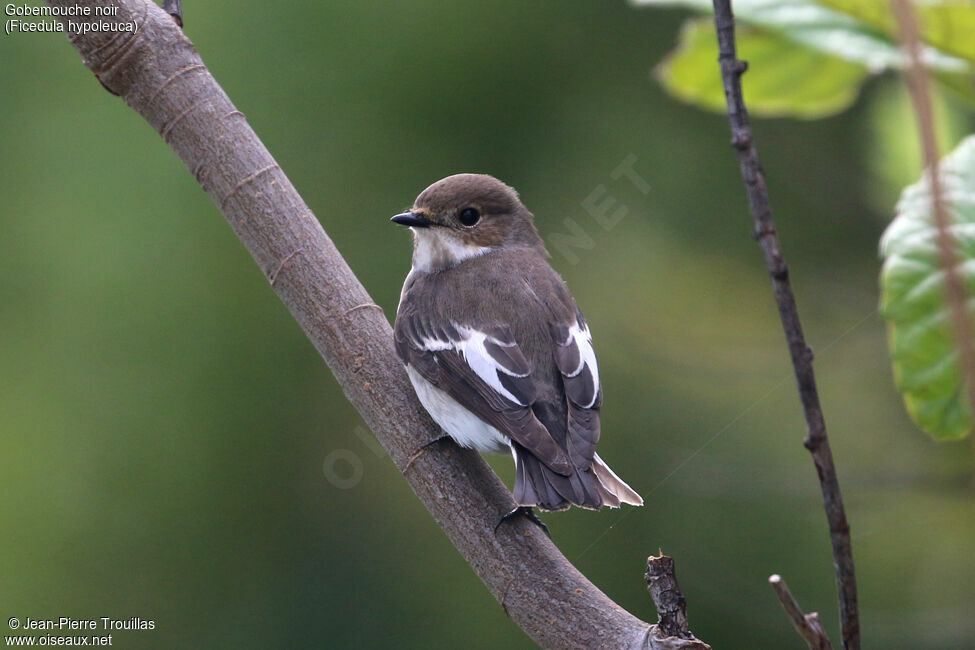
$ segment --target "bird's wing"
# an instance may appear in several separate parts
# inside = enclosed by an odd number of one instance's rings
[[[576,467],[588,468],[592,465],[596,447],[600,434],[600,423],[599,408],[602,403],[602,390],[599,378],[598,368],[590,331],[581,313],[577,309],[575,322],[568,325],[551,325],[550,330],[555,347],[555,362],[561,374],[568,405],[568,415],[566,445],[570,458]]]
[[[475,327],[451,323],[435,324],[417,313],[400,313],[396,323],[395,338],[397,352],[404,363],[410,365],[426,379],[470,411],[528,450],[553,471],[568,476],[573,470],[566,455],[532,411],[532,405],[536,399],[536,390],[531,367],[514,338],[508,326],[497,324]]]

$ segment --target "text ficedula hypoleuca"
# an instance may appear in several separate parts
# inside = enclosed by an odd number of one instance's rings
[[[593,509],[643,504],[642,498],[608,467],[594,451],[600,436],[601,386],[589,328],[563,280],[547,263],[548,254],[528,212],[512,188],[488,175],[458,174],[437,181],[420,194],[410,211],[393,217],[391,221],[411,228],[414,236],[413,264],[402,291],[395,324],[395,345],[420,401],[436,422],[460,445],[484,452],[512,452],[516,465],[514,497],[519,506],[537,506],[544,510],[563,510],[572,505]]]

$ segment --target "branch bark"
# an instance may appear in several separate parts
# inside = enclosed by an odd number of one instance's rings
[[[328,364],[350,402],[355,406],[426,508],[506,612],[533,639],[544,647],[650,648],[655,628],[618,606],[571,565],[548,538],[527,520],[519,519],[493,530],[502,515],[516,507],[509,492],[478,454],[445,442],[418,457],[406,473],[411,454],[421,445],[440,435],[437,427],[421,407],[394,352],[390,325],[380,309],[360,309],[373,303],[320,224],[248,124],[207,70],[193,45],[163,10],[148,0],[49,0],[48,5],[118,6],[115,17],[71,18],[75,21],[138,22],[137,33],[98,31],[68,35],[87,65],[107,89],[119,95],[154,128],[174,150],[221,211],[282,300]]]
[[[735,26],[730,0],[713,0],[719,51],[719,59],[732,135],[732,144],[736,151],[755,226],[755,236],[763,250],[782,324],[785,332],[807,426],[807,436],[803,443],[811,454],[817,471],[830,533],[836,576],[844,649],[859,650],[860,635],[856,584],[850,532],[818,394],[813,367],[813,352],[806,343],[788,273],[776,232],[769,201],[768,191],[753,138],[741,88],[741,77],[748,65],[736,57]]]

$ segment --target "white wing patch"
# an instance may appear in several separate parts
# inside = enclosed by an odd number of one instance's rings
[[[527,406],[508,390],[500,381],[499,373],[518,378],[527,377],[529,373],[517,373],[499,363],[488,351],[485,344],[489,342],[496,346],[507,348],[516,347],[516,343],[507,343],[480,331],[453,324],[459,336],[458,340],[445,341],[434,338],[422,338],[423,351],[432,352],[455,350],[461,354],[467,364],[476,375],[495,391],[515,404],[521,406]]]
[[[455,347],[454,343],[449,341],[444,341],[433,338],[423,338],[421,341],[422,350],[429,352],[434,352],[454,349]]]
[[[590,408],[594,405],[600,390],[598,367],[592,341],[592,337],[588,325],[580,328],[578,322],[570,327],[568,336],[562,345],[565,346],[574,343],[579,352],[579,366],[565,376],[570,377],[577,377],[587,365],[593,381],[593,400],[587,405],[580,405],[584,408]]]

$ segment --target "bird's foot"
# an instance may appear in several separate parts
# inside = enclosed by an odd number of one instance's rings
[[[495,534],[501,525],[519,515],[523,515],[532,522],[539,526],[546,535],[551,539],[551,535],[549,529],[541,520],[535,512],[532,506],[518,506],[503,516],[495,527]]]
[[[416,460],[430,447],[450,437],[446,434],[442,434],[442,435],[422,445],[415,450],[411,456],[403,470],[403,474],[406,474],[410,469]]]
[[[170,15],[179,27],[183,27],[182,5],[182,0],[164,0],[163,5],[163,10]]]

